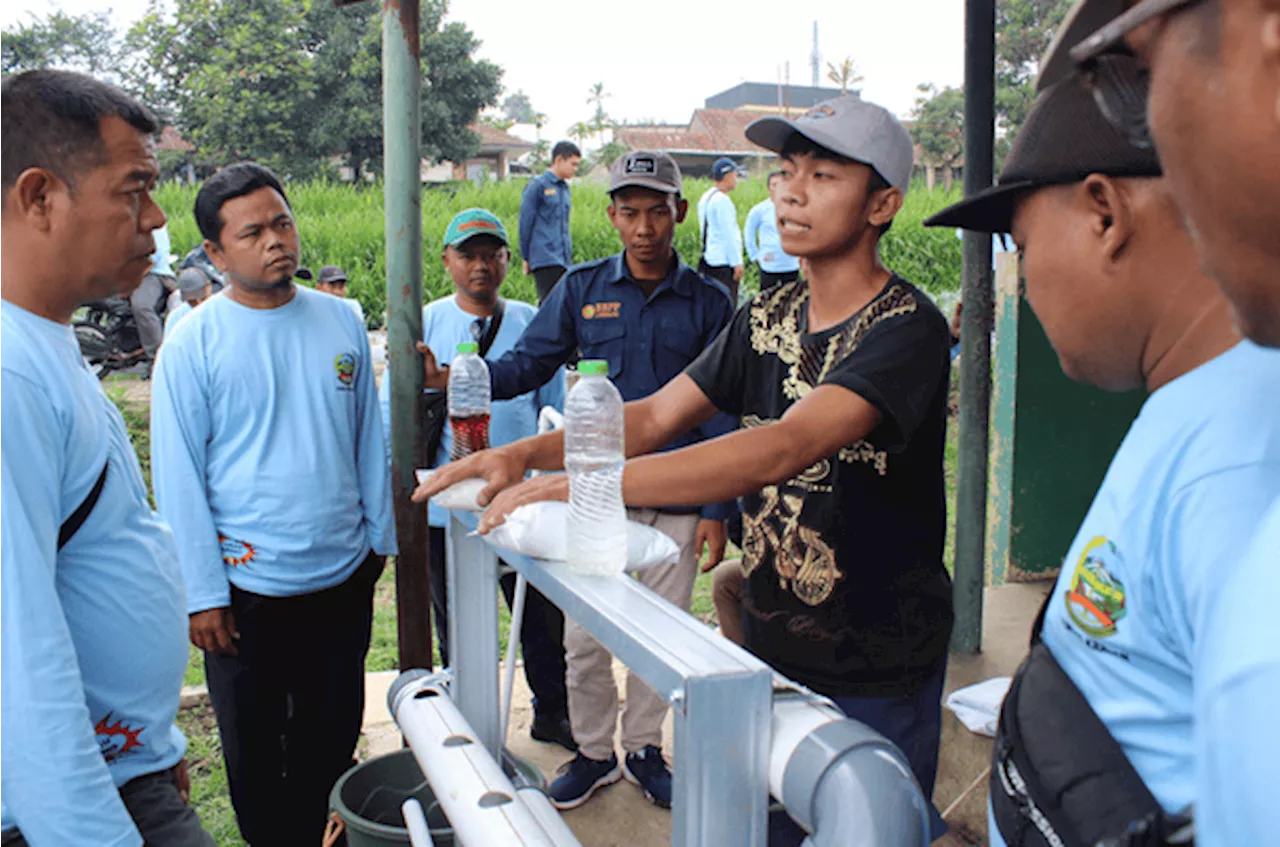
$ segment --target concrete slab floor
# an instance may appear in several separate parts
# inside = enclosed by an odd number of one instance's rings
[[[990,760],[991,740],[971,733],[944,708],[939,772],[933,800],[953,827],[948,837],[937,844],[953,847],[986,844],[986,770]],[[945,693],[996,676],[1011,675],[1025,654],[1030,627],[1050,582],[989,587],[985,592],[983,651],[975,655],[952,654],[948,668]],[[662,847],[670,844],[670,812],[652,806],[635,785],[622,781],[599,791],[587,804],[563,816],[585,847]],[[528,733],[532,718],[527,685],[518,671],[507,747],[536,765],[550,782],[558,769],[573,756],[556,745],[532,741]],[[392,671],[367,675],[362,757],[367,759],[400,749],[401,738],[386,709],[386,692],[398,673]],[[664,751],[669,761],[672,756],[672,721],[669,714],[664,725]],[[615,662],[614,671],[621,699],[625,699],[625,667]]]

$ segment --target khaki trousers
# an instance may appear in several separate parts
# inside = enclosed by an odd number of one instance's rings
[[[574,737],[583,755],[594,760],[606,760],[614,751],[613,739],[618,718],[618,694],[612,670],[612,656],[587,631],[571,619],[566,619],[565,639],[569,711]],[[688,611],[697,567],[697,554],[694,544],[699,514],[663,514],[651,509],[628,509],[629,519],[654,527],[670,536],[680,549],[680,557],[676,564],[650,568],[635,572],[636,579],[655,593],[682,609]],[[632,672],[628,671],[625,702],[621,717],[621,742],[625,752],[636,752],[648,745],[661,746],[662,726],[668,706],[662,698]]]

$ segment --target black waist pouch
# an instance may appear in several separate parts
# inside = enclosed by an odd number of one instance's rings
[[[1153,847],[1194,844],[1194,831],[1189,818],[1166,814],[1141,779],[1115,739],[1045,645],[1037,640],[1013,679],[1000,716],[994,747],[989,793],[994,820],[1009,847]]]

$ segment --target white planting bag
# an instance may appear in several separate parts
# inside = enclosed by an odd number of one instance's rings
[[[477,503],[476,498],[486,485],[485,480],[477,477],[458,482],[431,498],[432,502],[439,507],[450,510],[482,511],[483,507]],[[416,476],[418,483],[422,484],[429,480],[435,470],[417,469]]]
[[[523,505],[507,516],[506,521],[489,532],[486,538],[493,546],[535,558],[564,562],[567,554],[567,529],[568,503],[556,501],[545,501]],[[679,558],[679,548],[669,536],[653,527],[627,520],[627,561],[625,570],[629,572],[655,566],[676,563]]]

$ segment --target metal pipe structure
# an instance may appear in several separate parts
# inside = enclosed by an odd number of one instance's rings
[[[977,652],[981,646],[983,588],[985,579],[985,553],[991,376],[992,280],[992,243],[990,234],[964,231],[963,246],[959,444],[954,582],[955,622],[951,648],[960,652]],[[995,0],[966,0],[964,154],[964,193],[968,197],[991,186],[993,177]]]
[[[580,575],[561,562],[537,561],[506,551],[502,558],[671,704],[675,727],[672,843],[678,847],[761,847],[765,844],[767,799],[770,793],[784,801],[796,821],[809,832],[812,847],[891,844],[906,847],[927,844],[928,807],[904,759],[892,744],[860,723],[848,719],[827,701],[775,675],[766,665],[632,579]],[[452,689],[461,712],[476,730],[474,737],[498,736],[497,645],[484,639],[485,631],[497,639],[496,555],[482,538],[469,534],[478,519],[476,513],[452,511],[449,532],[449,578],[454,597],[467,596],[468,615],[455,617],[454,643],[485,644],[453,667]],[[400,724],[417,756],[424,755],[404,724]]]
[[[889,844],[898,847],[923,847],[929,843],[930,825],[928,806],[903,754],[892,743],[862,723],[847,718],[829,701],[803,689],[775,690],[772,715],[772,739],[769,758],[769,792],[783,802],[791,818],[811,835],[805,842],[810,847],[876,847]]]
[[[399,552],[396,573],[399,655],[402,667],[430,668],[432,663],[432,637],[429,618],[430,596],[428,567],[439,567],[444,563],[428,563],[425,510],[408,499],[415,485],[415,469],[426,465],[420,433],[424,380],[421,358],[413,345],[422,338],[422,241],[421,234],[419,0],[384,0],[382,9],[383,43],[385,238],[389,360],[397,363],[388,376],[391,380],[391,436],[392,486]]]
[[[580,847],[579,841],[557,816],[555,822],[548,822],[549,800],[536,789],[517,790],[496,759],[478,742],[476,733],[450,698],[446,685],[448,675],[415,670],[400,675],[388,693],[388,707],[410,747],[460,844],[466,847]]]

